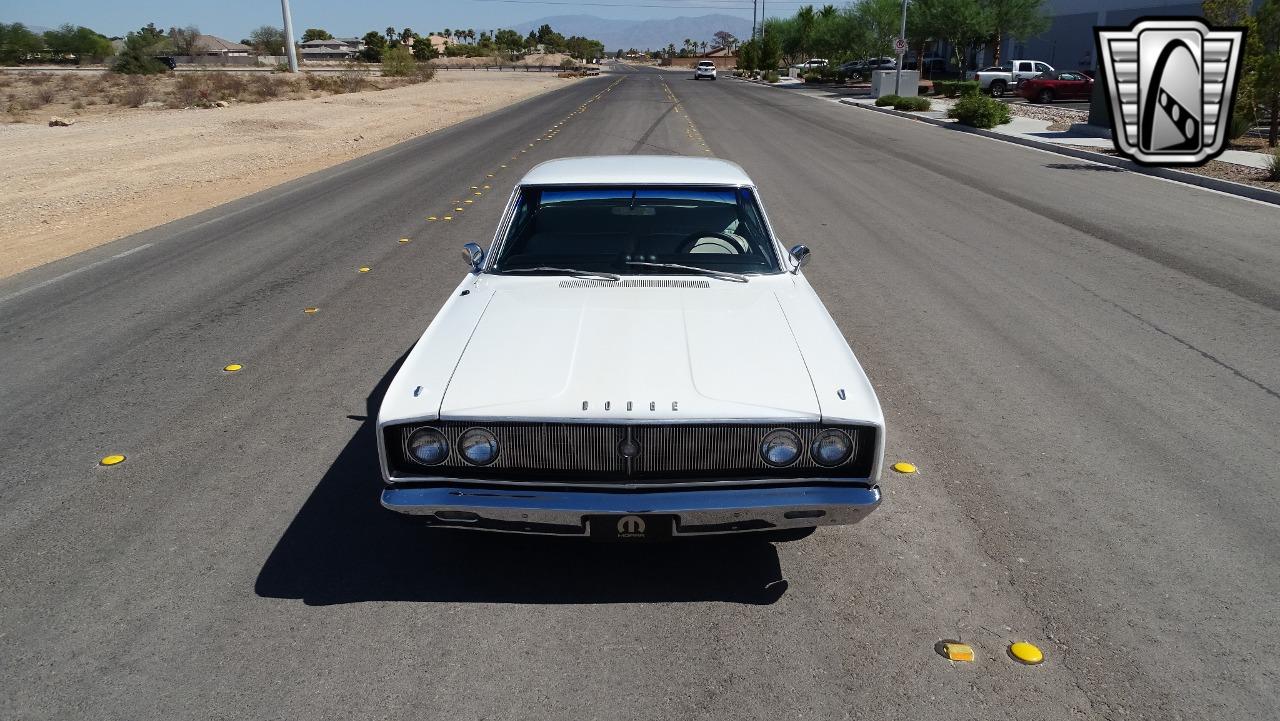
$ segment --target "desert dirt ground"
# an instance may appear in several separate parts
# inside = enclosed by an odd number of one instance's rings
[[[429,82],[387,90],[206,109],[128,109],[106,115],[86,116],[70,128],[21,123],[0,125],[0,188],[0,277],[5,277],[232,200],[419,135],[448,126],[573,82],[548,73],[452,74],[445,71]]]

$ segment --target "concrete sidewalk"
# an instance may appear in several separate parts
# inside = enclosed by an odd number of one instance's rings
[[[1048,128],[1054,123],[1050,121],[1016,115],[1012,115],[1012,122],[990,129],[994,133],[1061,145],[1105,149],[1114,147],[1108,130],[1079,124],[1065,131],[1052,131]],[[1253,168],[1264,169],[1269,168],[1270,158],[1266,153],[1236,150],[1225,150],[1216,160]],[[911,113],[912,116],[919,116],[947,122],[958,122],[946,117],[946,111],[953,103],[947,100],[930,98],[934,105],[943,107],[938,110]],[[844,104],[874,106],[874,99],[841,99]]]

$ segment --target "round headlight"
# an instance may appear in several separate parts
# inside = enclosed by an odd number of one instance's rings
[[[489,431],[479,428],[467,430],[459,439],[459,451],[466,461],[475,465],[487,465],[497,458],[499,449],[496,437]]]
[[[833,467],[845,463],[850,457],[852,450],[852,442],[847,434],[839,430],[829,429],[819,434],[811,446],[811,454],[814,461],[822,466]]]
[[[801,439],[792,431],[779,429],[768,433],[761,442],[760,451],[762,458],[767,464],[777,467],[787,466],[795,462],[800,455],[802,448]]]
[[[448,442],[442,434],[434,428],[424,427],[413,432],[408,441],[408,449],[414,460],[425,465],[435,465],[444,461],[448,454]]]

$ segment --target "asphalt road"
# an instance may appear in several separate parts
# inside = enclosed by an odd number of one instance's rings
[[[1280,499],[1280,211],[1272,207],[770,88],[649,71],[604,76],[0,282],[0,719],[336,718],[865,719],[1268,718],[1280,707],[1277,503]],[[865,522],[783,545],[738,541],[637,548],[476,535],[425,535],[380,509],[371,416],[396,365],[466,269],[457,248],[466,240],[487,244],[513,182],[538,160],[604,152],[710,154],[739,161],[756,180],[783,241],[809,243],[816,259],[806,270],[875,383],[890,425],[888,457],[918,463],[919,475],[885,477],[886,503]],[[1039,667],[1016,666],[1003,650],[1015,638],[1038,642],[1048,659]],[[954,665],[935,654],[935,642],[958,637],[978,648],[976,663]],[[123,465],[97,467],[106,453],[125,453]]]

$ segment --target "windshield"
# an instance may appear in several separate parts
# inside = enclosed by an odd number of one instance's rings
[[[696,274],[699,269],[745,273],[776,273],[780,266],[752,191],[734,187],[645,187],[522,187],[513,218],[491,270],[501,272],[540,267],[629,274]],[[687,269],[640,266],[634,263],[672,263],[691,267]]]

